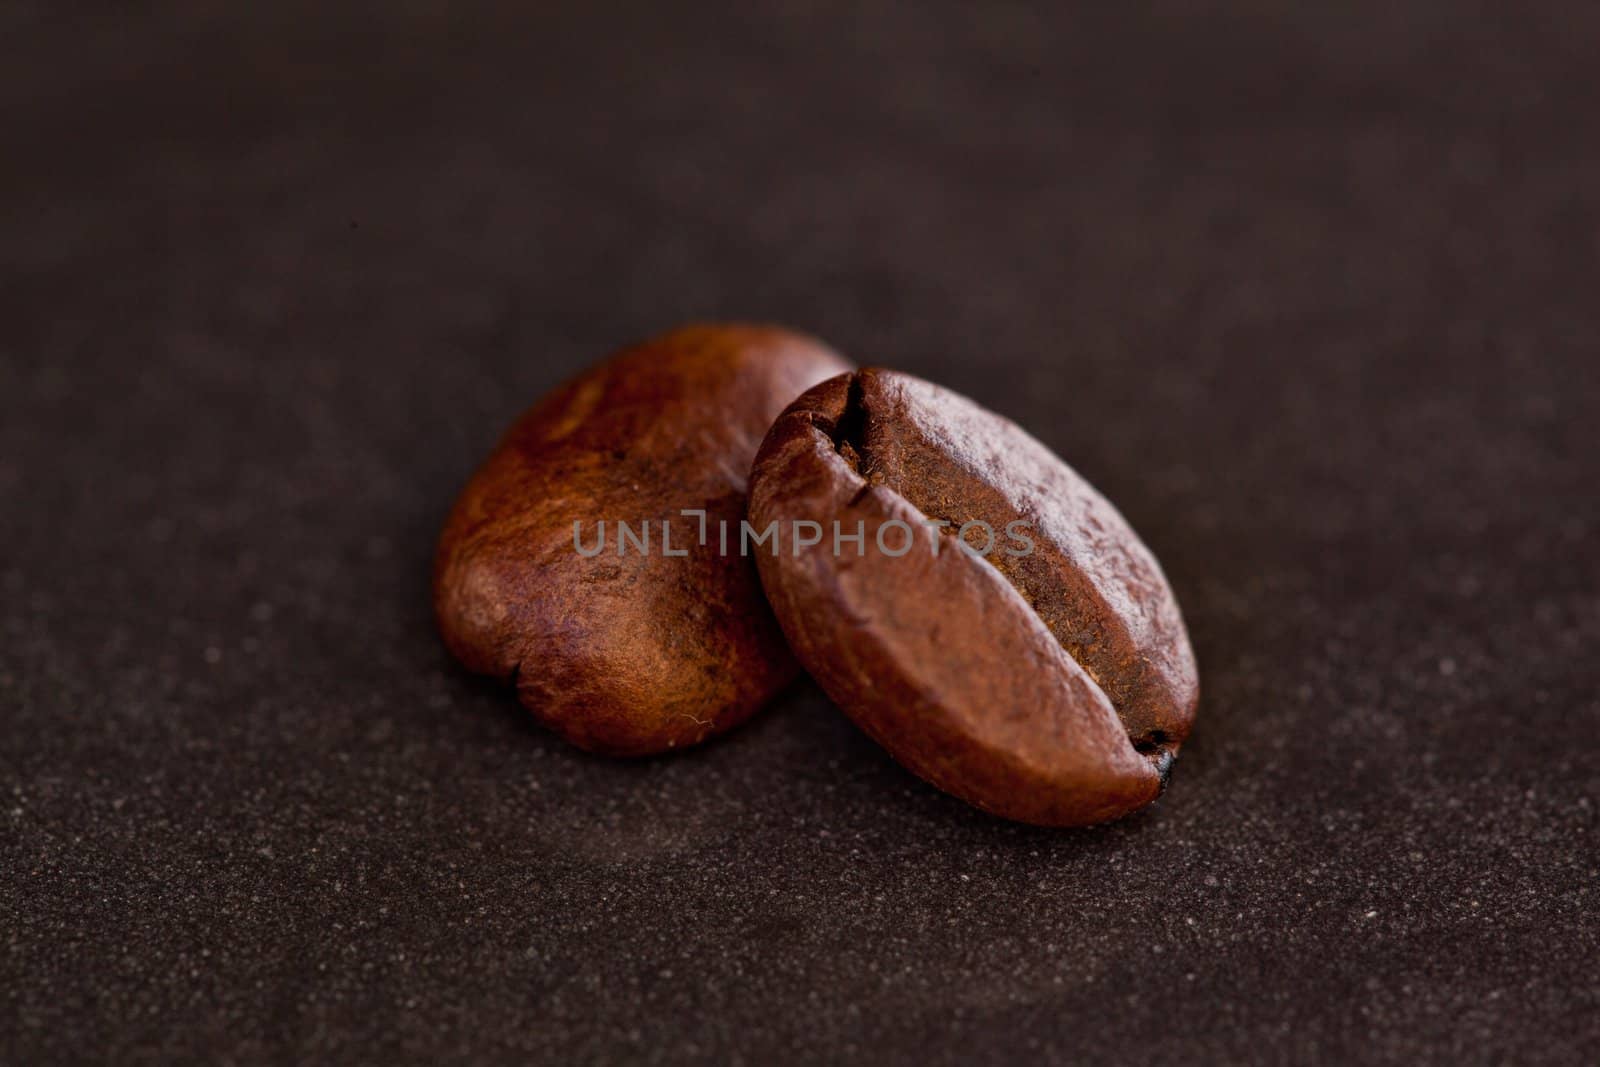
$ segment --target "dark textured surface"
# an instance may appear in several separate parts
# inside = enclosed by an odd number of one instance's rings
[[[422,5],[332,16],[309,4],[67,17],[48,3],[7,5],[0,27],[0,1037],[0,1061],[843,1060],[922,1064],[1025,1059],[1594,1062],[1600,1055],[1597,907],[1600,454],[1600,187],[1592,9],[1440,3],[1179,5],[1061,19],[1014,7],[823,5],[806,14],[580,9],[540,15]],[[593,357],[688,317],[776,318],[812,329],[851,355],[935,379],[1024,424],[1115,500],[1165,565],[1189,620],[1203,672],[1201,716],[1165,800],[1111,829],[1053,833],[992,821],[897,769],[808,686],[721,742],[675,759],[620,764],[583,756],[535,728],[512,698],[453,669],[429,622],[428,554],[451,497],[517,411]]]

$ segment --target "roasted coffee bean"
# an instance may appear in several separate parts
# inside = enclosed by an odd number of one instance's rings
[[[750,522],[761,529],[775,522],[787,541],[756,556],[765,590],[794,651],[835,702],[905,766],[938,787],[996,815],[1044,825],[1081,825],[1111,820],[1147,805],[1161,793],[1178,747],[1189,733],[1199,695],[1196,666],[1176,601],[1155,559],[1112,505],[1048,449],[1012,423],[943,388],[899,372],[865,369],[818,384],[779,417],[762,444],[751,477]]]
[[[438,624],[448,648],[467,668],[515,683],[520,699],[542,721],[581,748],[617,755],[647,754],[690,745],[741,722],[799,672],[762,595],[752,559],[700,542],[700,531],[743,520],[750,463],[772,418],[805,389],[850,365],[817,341],[778,328],[697,324],[623,351],[558,389],[523,415],[464,489],[443,531],[436,554],[434,596]],[[599,552],[593,552],[601,532],[611,535]]]

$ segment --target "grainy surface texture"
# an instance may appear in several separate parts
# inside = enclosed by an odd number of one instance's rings
[[[0,1060],[10,1063],[137,1062],[971,1062],[1595,1062],[1600,1055],[1596,806],[1600,801],[1600,429],[1600,197],[1593,4],[1382,3],[1081,5],[1084,11],[942,3],[774,7],[389,5],[356,12],[303,2],[74,15],[45,2],[0,7]],[[634,763],[588,758],[537,727],[507,694],[456,669],[433,630],[427,582],[433,542],[457,489],[515,415],[596,355],[682,320],[730,317],[798,323],[855,357],[936,380],[1025,425],[1115,502],[1160,560],[1182,604],[1201,668],[1204,701],[1166,799],[1107,830],[1048,832],[993,820],[907,775],[806,683],[742,729],[682,756]]]

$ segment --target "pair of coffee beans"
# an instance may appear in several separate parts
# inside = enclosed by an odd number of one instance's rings
[[[818,341],[770,326],[688,326],[616,355],[556,391],[521,417],[460,496],[440,540],[433,583],[438,621],[448,648],[470,669],[509,680],[535,716],[573,743],[595,752],[637,756],[693,745],[746,719],[805,668],[850,717],[906,767],[938,787],[998,816],[1045,825],[1085,825],[1117,818],[1153,802],[1192,723],[1198,698],[1197,669],[1176,602],[1158,564],[1118,512],[1060,459],[1014,424],[941,387],[893,370],[855,369]]]

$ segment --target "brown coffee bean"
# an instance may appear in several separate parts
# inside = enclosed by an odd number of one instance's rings
[[[866,369],[817,385],[779,417],[760,448],[751,479],[750,522],[759,530],[776,521],[783,543],[756,556],[767,595],[796,655],[839,706],[904,765],[940,788],[1000,816],[1045,825],[1088,825],[1130,813],[1158,797],[1178,747],[1189,733],[1199,695],[1196,666],[1176,601],[1156,561],[1113,506],[1049,450],[1014,424],[939,386],[893,371]]]
[[[736,526],[744,518],[748,470],[762,435],[778,412],[805,389],[850,365],[813,339],[773,327],[699,324],[683,328],[615,355],[552,393],[522,416],[464,489],[439,538],[433,593],[438,623],[448,648],[467,668],[514,682],[520,698],[542,721],[581,748],[617,755],[647,754],[694,744],[745,719],[798,672],[765,602],[751,558],[715,550],[718,522]],[[704,510],[710,544],[700,545],[701,520],[682,511]],[[590,553],[603,532],[609,539],[597,554]]]

